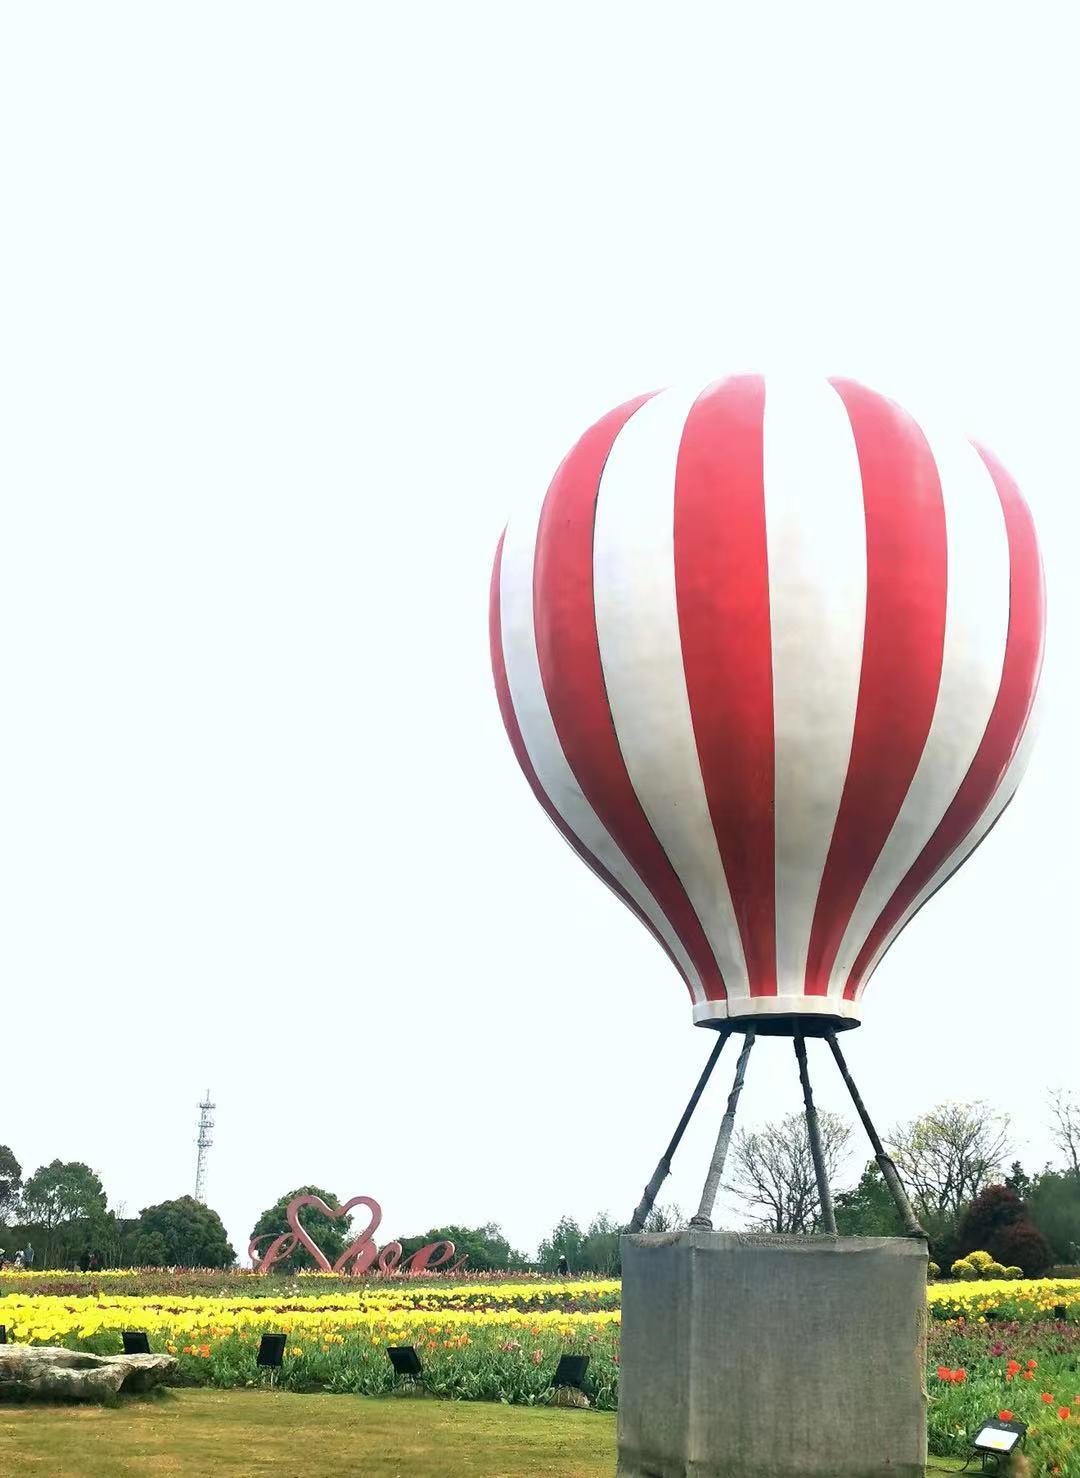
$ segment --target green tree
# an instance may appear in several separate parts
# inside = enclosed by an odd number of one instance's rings
[[[590,1224],[583,1241],[581,1251],[581,1269],[613,1277],[621,1272],[620,1236],[623,1228],[614,1222],[607,1211],[597,1213]]]
[[[607,1211],[600,1211],[594,1217],[584,1233],[573,1218],[563,1217],[549,1238],[540,1244],[537,1265],[542,1271],[555,1272],[560,1256],[565,1256],[572,1274],[597,1273],[603,1276],[621,1276],[621,1237],[627,1230],[626,1224],[616,1223]],[[686,1219],[678,1205],[654,1205],[647,1218],[643,1229],[647,1234],[674,1230],[685,1225]]]
[[[136,1233],[132,1243],[132,1256],[135,1267],[164,1267],[172,1265],[168,1252],[168,1247],[163,1234],[156,1232]]]
[[[454,1244],[456,1260],[464,1255],[468,1256],[468,1268],[477,1271],[502,1270],[509,1268],[523,1269],[528,1261],[524,1254],[513,1249],[497,1224],[490,1223],[478,1228],[455,1226],[433,1228],[423,1235],[397,1239],[401,1242],[403,1259],[429,1243],[446,1240]]]
[[[1031,1177],[1026,1173],[1018,1160],[1013,1160],[1009,1173],[1004,1180],[1005,1186],[1012,1191],[1025,1202],[1028,1198],[1032,1184]]]
[[[1028,1209],[1032,1219],[1049,1243],[1058,1261],[1069,1264],[1080,1264],[1080,1181],[1069,1170],[1063,1173],[1048,1170],[1035,1177],[1028,1200]]]
[[[904,1234],[903,1223],[876,1161],[872,1159],[867,1165],[857,1185],[849,1191],[838,1193],[835,1197],[835,1213],[838,1232],[842,1235],[871,1237],[900,1236]]]
[[[5,1145],[0,1145],[0,1226],[6,1225],[16,1215],[22,1183],[22,1168],[9,1147]]]
[[[100,1226],[106,1214],[106,1197],[100,1181],[91,1169],[81,1162],[62,1162],[58,1159],[40,1168],[24,1184],[21,1200],[22,1214],[25,1224],[35,1232],[35,1252],[42,1263],[69,1258],[75,1249],[81,1247],[94,1228]]]
[[[314,1207],[303,1207],[298,1215],[300,1223],[331,1264],[344,1252],[351,1239],[351,1218],[328,1218]],[[297,1188],[279,1198],[277,1202],[261,1214],[251,1232],[251,1238],[275,1236],[290,1230],[287,1220],[287,1209],[291,1202],[299,1196],[308,1195],[317,1196],[332,1209],[340,1205],[339,1199],[333,1192],[311,1185]],[[316,1268],[315,1260],[303,1246],[295,1248],[275,1266],[280,1270],[296,1271]],[[270,1242],[262,1242],[261,1249],[265,1250]]]
[[[643,1232],[651,1234],[679,1230],[687,1225],[687,1218],[681,1208],[675,1202],[665,1205],[655,1205],[648,1214],[644,1223]]]
[[[538,1266],[541,1271],[557,1272],[560,1257],[564,1255],[572,1272],[586,1271],[583,1253],[585,1236],[575,1219],[563,1216],[547,1239],[541,1242],[538,1252]]]
[[[137,1265],[212,1268],[230,1267],[236,1262],[236,1254],[229,1242],[219,1215],[191,1196],[183,1196],[142,1210],[135,1231],[133,1253]]]

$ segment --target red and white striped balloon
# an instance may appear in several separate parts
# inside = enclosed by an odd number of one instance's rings
[[[912,417],[896,404],[854,382],[744,375],[687,393],[676,388],[630,401],[600,419],[573,447],[533,511],[509,523],[496,556],[491,595],[491,648],[500,708],[515,754],[540,803],[580,856],[619,894],[666,951],[689,987],[696,1023],[753,1020],[760,1029],[857,1024],[864,986],[900,929],[977,846],[1012,797],[1028,757],[1043,645],[1044,587],[1032,517],[1009,473],[984,449]]]

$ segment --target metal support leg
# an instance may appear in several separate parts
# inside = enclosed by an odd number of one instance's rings
[[[643,1228],[664,1180],[670,1172],[672,1159],[687,1127],[726,1042],[731,1034],[731,1027],[721,1028],[702,1073],[670,1141],[643,1193],[641,1200],[629,1224],[629,1233],[639,1233]]]
[[[746,1067],[755,1039],[755,1033],[752,1028],[747,1030],[744,1044],[739,1057],[734,1081],[721,1124],[697,1213],[691,1219],[690,1226],[712,1230],[711,1218],[732,1134],[736,1110],[744,1082]]]
[[[818,1191],[822,1229],[827,1234],[836,1236],[837,1230],[831,1189],[829,1185],[817,1112],[813,1099],[808,1069],[805,1039],[800,1031],[793,1037],[803,1095],[804,1107],[811,1153]]]
[[[886,1152],[855,1085],[837,1041],[835,1032],[830,1030],[825,1036],[874,1150],[876,1160],[900,1214],[907,1235],[927,1240],[927,1234],[920,1224],[900,1179],[894,1163]]]

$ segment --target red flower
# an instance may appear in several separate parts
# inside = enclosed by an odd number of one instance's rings
[[[1002,1410],[998,1412],[998,1419],[1005,1422],[1011,1422],[1014,1418],[1014,1413],[1010,1410]]]
[[[1058,1415],[1061,1420],[1068,1420],[1070,1416],[1070,1407],[1063,1406],[1058,1408]]]
[[[1017,1361],[1009,1359],[1006,1369],[1007,1376],[1011,1379],[1015,1374],[1019,1373],[1022,1367]]]
[[[937,1374],[940,1380],[949,1380],[951,1377],[951,1371],[942,1365],[937,1368]]]
[[[1029,1360],[1027,1363],[1027,1368],[1033,1371],[1038,1368],[1037,1361],[1033,1360]]]
[[[1028,1381],[1032,1381],[1034,1378],[1034,1374],[1029,1370],[1023,1372],[1023,1378]]]
[[[966,1379],[966,1368],[960,1368],[953,1372],[952,1380],[956,1383],[963,1383]]]
[[[1048,1405],[1053,1404],[1054,1398],[1051,1392],[1043,1392],[1041,1398],[1042,1402]]]

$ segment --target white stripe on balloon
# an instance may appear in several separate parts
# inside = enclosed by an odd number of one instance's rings
[[[769,576],[775,735],[776,950],[778,987],[781,995],[804,992],[808,947],[820,886],[849,765],[860,680],[866,612],[866,531],[861,474],[854,435],[841,397],[826,379],[770,377],[766,377],[764,425],[764,488]]]
[[[675,583],[674,512],[676,465],[685,421],[698,393],[676,388],[654,396],[631,417],[615,439],[601,479],[594,534],[594,582],[597,631],[608,698],[623,759],[643,811],[685,889],[719,965],[730,1002],[749,996],[747,967],[701,773],[685,677]]]
[[[940,476],[945,512],[947,555],[946,619],[941,677],[932,721],[920,760],[902,805],[845,930],[830,978],[830,994],[841,994],[865,940],[893,894],[931,838],[955,796],[977,752],[1000,687],[1009,622],[1010,570],[1008,539],[1000,500],[985,464],[967,440],[924,429]]]
[[[695,1003],[706,998],[700,975],[661,908],[586,799],[570,767],[556,731],[542,682],[535,638],[533,583],[536,540],[543,498],[532,509],[511,519],[504,538],[500,586],[500,609],[503,649],[508,687],[526,751],[545,793],[568,827],[626,891],[661,935],[687,976]]]
[[[1013,797],[1025,773],[1038,732],[1042,703],[1042,691],[1039,687],[1021,740],[997,788],[976,825],[946,859],[912,902],[876,952],[865,972],[857,992],[857,999],[861,999],[867,984],[891,945],[921,907],[967,859],[991,829]]]

